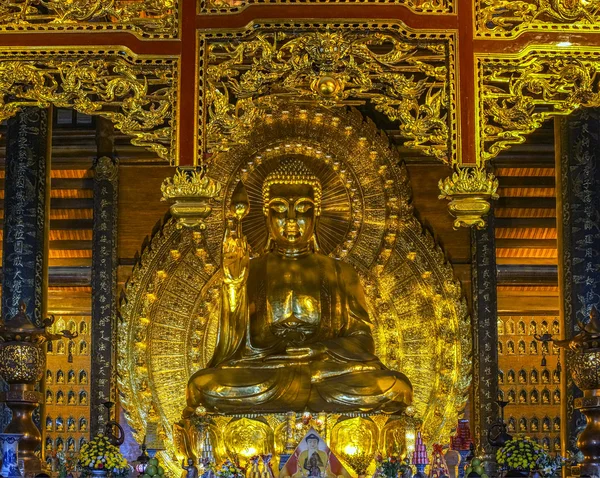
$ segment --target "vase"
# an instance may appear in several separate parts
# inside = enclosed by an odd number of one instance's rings
[[[91,476],[98,478],[107,477],[108,475],[108,470],[104,469],[91,469]]]
[[[2,449],[2,467],[0,471],[0,475],[5,478],[13,478],[22,477],[18,466],[18,442],[23,436],[22,434],[12,433],[0,433],[0,442]]]
[[[415,466],[417,471],[413,477],[414,478],[425,478],[426,476],[425,471],[426,465],[424,464],[416,464]]]

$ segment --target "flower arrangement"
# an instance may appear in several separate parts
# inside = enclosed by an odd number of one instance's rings
[[[224,461],[219,468],[218,466],[214,471],[215,476],[218,478],[245,478],[245,469],[241,467],[237,464],[229,460]]]
[[[66,478],[68,473],[70,473],[74,471],[76,467],[76,463],[75,454],[72,452],[58,451],[53,454],[53,456],[56,460],[57,470],[59,474],[59,478]]]
[[[353,453],[341,452],[341,458],[350,465],[359,476],[365,475],[367,474],[367,470],[373,460],[373,454],[361,449],[357,449],[353,451],[352,449]]]
[[[123,475],[128,473],[127,462],[116,446],[112,445],[107,437],[100,433],[93,439],[81,447],[79,458],[79,465],[84,471],[99,470],[106,470],[116,476]]]
[[[561,456],[557,456],[553,457],[548,454],[544,452],[538,463],[541,471],[544,476],[552,476],[562,467],[566,464],[567,460]]]
[[[527,437],[516,437],[506,443],[503,447],[498,450],[496,457],[498,463],[504,470],[513,469],[511,470],[530,471],[537,470],[541,472],[545,475],[551,475],[559,468],[564,465],[565,461],[562,457],[552,457],[538,444]]]
[[[410,467],[407,462],[409,461],[405,459],[404,462],[397,456],[388,456],[387,458],[383,458],[379,453],[376,458],[377,467],[376,472],[376,476],[382,476],[388,478],[395,478],[404,474]]]

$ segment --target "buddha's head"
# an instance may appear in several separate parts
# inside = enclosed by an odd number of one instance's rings
[[[315,231],[316,223],[320,214],[321,192],[321,184],[317,177],[310,171],[302,161],[296,158],[284,158],[279,167],[268,175],[265,180],[262,188],[263,200],[263,210],[266,217],[271,240],[280,248],[301,250],[313,245],[316,249]]]

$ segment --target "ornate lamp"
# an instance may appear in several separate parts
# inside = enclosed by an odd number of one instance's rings
[[[44,373],[46,361],[43,345],[46,341],[50,341],[65,337],[72,339],[78,335],[65,330],[58,334],[51,334],[46,330],[54,323],[54,318],[45,319],[41,327],[36,326],[26,313],[26,304],[21,300],[18,313],[8,320],[4,319],[0,326],[0,374],[9,385],[9,391],[0,394],[0,400],[5,401],[12,412],[12,419],[4,431],[5,434],[22,434],[19,444],[19,456],[23,459],[26,472],[38,472],[41,468],[41,462],[35,452],[41,445],[41,434],[32,419],[32,414],[39,404],[42,398],[41,393],[35,390],[36,383],[40,381]]]
[[[148,465],[150,458],[146,451],[146,435],[144,438],[142,445],[140,446],[141,452],[140,456],[138,456],[135,462],[135,469],[138,473],[140,477],[143,475]]]
[[[586,416],[587,425],[578,438],[577,445],[583,454],[584,458],[581,469],[581,476],[600,476],[600,319],[597,309],[593,307],[590,313],[590,321],[586,324],[579,323],[580,332],[570,340],[555,341],[557,346],[566,348],[566,356],[568,367],[574,382],[583,392],[583,397],[575,399],[575,408],[579,409]]]

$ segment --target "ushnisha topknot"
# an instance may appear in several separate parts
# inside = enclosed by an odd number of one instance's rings
[[[282,158],[279,167],[268,174],[264,181],[262,189],[263,203],[263,210],[265,215],[268,215],[268,204],[270,200],[270,187],[275,184],[288,184],[290,185],[299,184],[312,186],[314,192],[315,214],[320,216],[320,211],[322,191],[321,183],[315,175],[300,159],[294,157]]]

